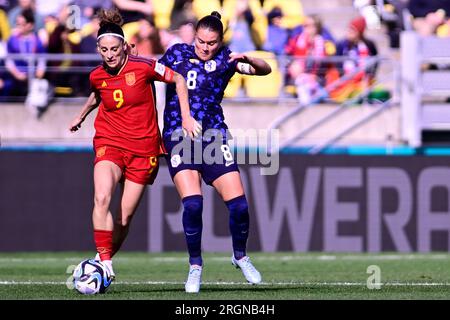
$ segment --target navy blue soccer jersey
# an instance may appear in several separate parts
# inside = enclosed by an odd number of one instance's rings
[[[224,121],[224,117],[222,108],[220,104],[223,98],[224,92],[229,81],[234,74],[236,69],[237,61],[229,62],[231,50],[224,45],[211,60],[206,61],[202,61],[196,56],[194,46],[186,44],[176,44],[169,48],[159,62],[170,68],[183,76],[186,80],[189,93],[189,99],[191,114],[195,119],[201,123],[204,132],[209,129],[219,129],[225,137],[227,127]],[[175,88],[175,84],[168,84],[166,94],[166,104],[164,112],[164,124],[163,137],[168,138],[176,130],[181,128],[181,114],[179,102]]]

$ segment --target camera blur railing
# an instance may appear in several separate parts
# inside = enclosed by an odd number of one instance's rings
[[[80,75],[87,74],[97,65],[101,63],[101,58],[97,53],[89,54],[54,54],[49,53],[45,54],[9,54],[0,58],[0,78],[8,76],[8,72],[4,62],[9,60],[26,62],[27,68],[28,79],[34,79],[36,68],[38,61],[44,61],[46,65],[46,78],[49,78],[50,83],[54,85],[53,81],[58,78],[61,73],[61,78],[65,78],[69,74]],[[348,56],[334,56],[318,58],[312,57],[296,57],[284,55],[275,57],[277,68],[277,72],[280,72],[282,79],[286,78],[287,68],[291,62],[295,60],[299,61],[303,61],[307,64],[315,62],[320,66],[331,64],[339,64],[351,60],[360,62],[359,60]],[[279,97],[274,99],[254,98],[243,97],[235,98],[226,98],[229,100],[241,101],[243,102],[251,100],[267,100],[280,102],[286,99],[293,100],[293,97],[286,97],[283,93],[284,80],[279,89]],[[379,56],[375,58],[380,62],[390,60],[385,57]],[[72,89],[77,90],[77,84],[74,83]],[[81,81],[89,81],[82,77]],[[159,55],[154,58],[159,58]]]

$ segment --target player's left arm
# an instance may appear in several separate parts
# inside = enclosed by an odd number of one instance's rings
[[[245,54],[231,53],[230,56],[229,62],[237,61],[236,70],[238,73],[250,75],[266,75],[272,72],[270,65],[266,61],[262,59],[249,56]]]

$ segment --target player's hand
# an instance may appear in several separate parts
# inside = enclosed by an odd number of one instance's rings
[[[183,132],[184,136],[190,135],[189,136],[192,140],[193,138],[198,136],[202,131],[202,127],[193,117],[189,116],[188,118],[184,119],[183,118],[182,124]]]
[[[81,126],[81,123],[85,120],[79,117],[78,117],[74,119],[71,124],[69,128],[70,131],[73,132],[77,131]]]

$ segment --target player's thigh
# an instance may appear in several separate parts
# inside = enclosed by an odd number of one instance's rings
[[[216,179],[212,183],[213,187],[215,188],[225,202],[226,201],[231,200],[244,194],[244,190],[239,171],[232,171],[222,175]]]
[[[173,179],[173,180],[180,196],[182,198],[189,196],[202,194],[201,187],[201,177],[200,173],[196,170],[191,170],[188,169],[177,172]]]
[[[111,161],[107,160],[103,160],[96,163],[94,167],[94,189],[96,198],[103,197],[111,197],[116,187],[122,176],[122,171],[120,167],[115,163]]]

